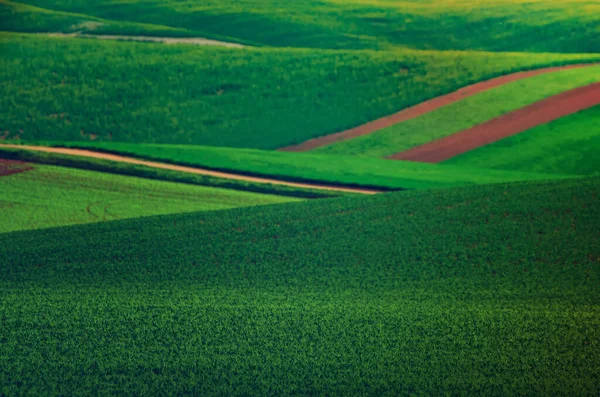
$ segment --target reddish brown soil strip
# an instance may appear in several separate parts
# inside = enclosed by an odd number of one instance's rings
[[[0,177],[6,176],[31,170],[35,167],[27,163],[19,161],[13,160],[0,159]]]
[[[424,114],[482,92],[514,81],[556,71],[585,67],[596,65],[597,64],[577,64],[544,68],[533,70],[514,73],[502,76],[485,81],[466,86],[452,93],[437,97],[396,113],[373,121],[344,131],[312,139],[299,144],[278,149],[278,150],[296,152],[306,151],[338,142],[373,133],[381,129],[386,128],[398,123],[406,121]]]
[[[135,158],[87,150],[66,148],[36,146],[18,145],[8,145],[0,144],[0,147],[4,147],[76,156],[108,160],[117,162],[141,165],[156,168],[209,176],[226,179],[246,181],[265,184],[281,185],[300,188],[324,190],[345,192],[367,194],[374,194],[384,192],[381,190],[347,187],[315,183],[309,183],[291,182],[274,179],[259,177],[255,177],[232,173],[216,171],[200,168],[177,165],[143,160]]]
[[[595,83],[590,85],[570,90],[535,103],[468,129],[388,157],[390,159],[437,163],[451,158],[466,152],[522,132],[557,119],[591,107],[600,103],[600,83]]]

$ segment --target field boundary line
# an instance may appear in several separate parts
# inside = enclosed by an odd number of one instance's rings
[[[1,147],[67,155],[99,159],[131,164],[141,165],[149,167],[215,177],[218,178],[284,186],[312,189],[364,194],[373,194],[382,193],[388,190],[382,190],[353,187],[346,187],[327,184],[304,182],[293,182],[263,177],[259,177],[251,176],[229,172],[217,171],[199,167],[193,167],[139,159],[137,158],[89,150],[68,148],[7,144],[0,144]]]

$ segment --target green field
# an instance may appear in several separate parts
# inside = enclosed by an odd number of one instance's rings
[[[541,75],[510,83],[475,95],[410,120],[383,129],[371,134],[315,149],[314,153],[385,157],[464,130],[556,94],[593,83],[600,82],[600,66],[591,66],[585,68],[566,70]],[[533,171],[533,169],[518,168],[522,171]],[[564,172],[557,169],[549,172]],[[548,172],[541,169],[535,169],[540,172]]]
[[[162,214],[215,210],[247,206],[271,204],[298,200],[293,198],[268,195],[160,181],[52,166],[36,165],[34,170],[6,176],[0,176],[0,233],[18,230],[33,229],[112,220]]]
[[[1,34],[0,67],[3,71],[0,88],[0,138],[30,140],[96,140],[128,142],[196,144],[274,149],[355,126],[477,81],[513,71],[553,64],[600,60],[600,55],[528,54],[506,53],[396,51],[338,51],[287,49],[238,49],[107,41],[14,34]]]
[[[581,112],[556,120],[552,122],[460,155],[444,162],[446,164],[484,168],[531,171],[545,173],[559,172],[564,174],[587,175],[600,173],[600,158],[598,154],[600,150],[600,106],[596,106]]]
[[[470,0],[407,0],[401,1],[379,0],[325,0],[317,2],[309,0],[178,0],[156,1],[105,0],[92,2],[84,0],[24,0],[25,3],[56,10],[80,13],[117,21],[135,21],[193,30],[199,29],[208,34],[232,37],[275,46],[358,49],[363,48],[389,48],[393,46],[404,46],[420,49],[461,50],[468,49],[502,51],[560,52],[600,52],[600,5],[590,0],[495,0],[474,2]]]
[[[441,188],[466,185],[563,178],[568,176],[560,174],[544,174],[484,169],[473,167],[462,167],[372,158],[258,150],[181,145],[136,144],[102,142],[92,143],[75,142],[71,143],[63,142],[59,143],[45,142],[50,145],[92,149],[112,153],[116,153],[158,161],[199,167],[251,175],[271,177],[282,180],[312,182],[323,182],[340,185],[392,189],[408,189]]]
[[[371,395],[393,394],[592,395],[600,388],[600,301],[599,296],[600,224],[600,178],[391,193],[370,197],[332,199],[205,213],[171,215],[61,228],[4,234],[0,246],[0,341],[0,394],[147,394],[157,390],[165,394],[240,395],[292,394]]]

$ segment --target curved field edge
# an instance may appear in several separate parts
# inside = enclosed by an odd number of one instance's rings
[[[399,1],[354,0],[349,2],[336,0],[311,1],[251,0],[189,0],[167,1],[146,0],[133,2],[121,0],[88,1],[84,0],[22,0],[23,2],[50,8],[130,21],[153,23],[191,29],[198,27],[219,35],[239,37],[273,46],[354,49],[364,48],[385,49],[399,46],[423,49],[452,50],[476,49],[502,52],[513,51],[542,52],[600,52],[600,43],[598,33],[600,6],[589,0],[522,0],[475,2],[467,0]]]
[[[516,81],[488,90],[414,118],[374,132],[370,134],[311,150],[315,153],[383,157],[391,156],[396,154],[460,132],[553,96],[569,90],[600,82],[600,64],[587,67],[553,72]]]
[[[0,233],[105,221],[156,215],[203,211],[210,211],[249,206],[274,204],[299,200],[294,198],[183,184],[62,167],[43,165],[36,165],[33,169],[27,172],[0,177]]]
[[[105,19],[85,14],[52,10],[6,0],[0,0],[0,31],[9,32],[32,33],[53,33],[103,35],[118,35],[183,38],[203,38],[225,42],[252,45],[259,45],[235,38],[231,38],[200,31],[162,25]]]
[[[600,173],[600,158],[598,154],[600,150],[600,105],[526,131],[515,136],[509,137],[442,162],[446,164],[518,171],[525,170],[536,172],[557,172],[582,175],[591,175]]]
[[[0,378],[5,394],[22,394],[33,389],[42,394],[59,386],[65,394],[140,392],[159,388],[169,394],[292,394],[297,393],[354,395],[377,394],[548,394],[592,395],[599,387],[599,257],[598,226],[600,179],[584,179],[403,192],[367,197],[325,200],[205,213],[162,216],[89,225],[4,234],[0,248],[0,314],[4,320],[0,332]]]
[[[29,150],[21,148],[17,149],[4,147],[0,143],[0,158],[40,164],[53,165],[114,174],[195,185],[272,195],[301,198],[321,198],[334,197],[344,194],[351,194],[347,192],[307,189],[287,186],[218,178],[206,175],[193,174],[171,170],[159,169],[142,165],[122,163],[99,159]]]
[[[567,178],[572,176],[557,174],[540,174],[525,172],[513,172],[494,170],[484,170],[471,167],[459,167],[431,164],[349,156],[322,155],[307,153],[294,153],[248,149],[223,148],[183,145],[164,145],[115,143],[43,142],[48,146],[86,149],[129,156],[156,161],[235,173],[243,175],[273,178],[291,182],[324,183],[345,187],[392,190],[440,188],[464,185]]]
[[[516,71],[546,66],[599,61],[599,55],[585,54],[581,55],[449,52],[397,50],[387,52],[284,49],[232,49],[86,39],[38,37],[34,35],[2,34],[3,46],[0,63],[4,71],[4,95],[0,96],[0,135],[8,139],[83,141],[90,140],[130,142],[195,144],[273,149],[353,127],[477,81]]]

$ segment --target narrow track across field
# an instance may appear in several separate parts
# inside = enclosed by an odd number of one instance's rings
[[[143,160],[136,158],[119,155],[80,149],[53,147],[4,144],[0,144],[0,147],[3,147],[36,151],[83,157],[107,160],[124,163],[140,165],[156,168],[209,176],[226,179],[245,181],[264,184],[281,185],[300,188],[334,191],[365,194],[376,194],[384,191],[380,190],[352,187],[345,187],[318,183],[290,182],[281,180],[243,175],[234,173],[217,171],[201,168],[193,167]]]

